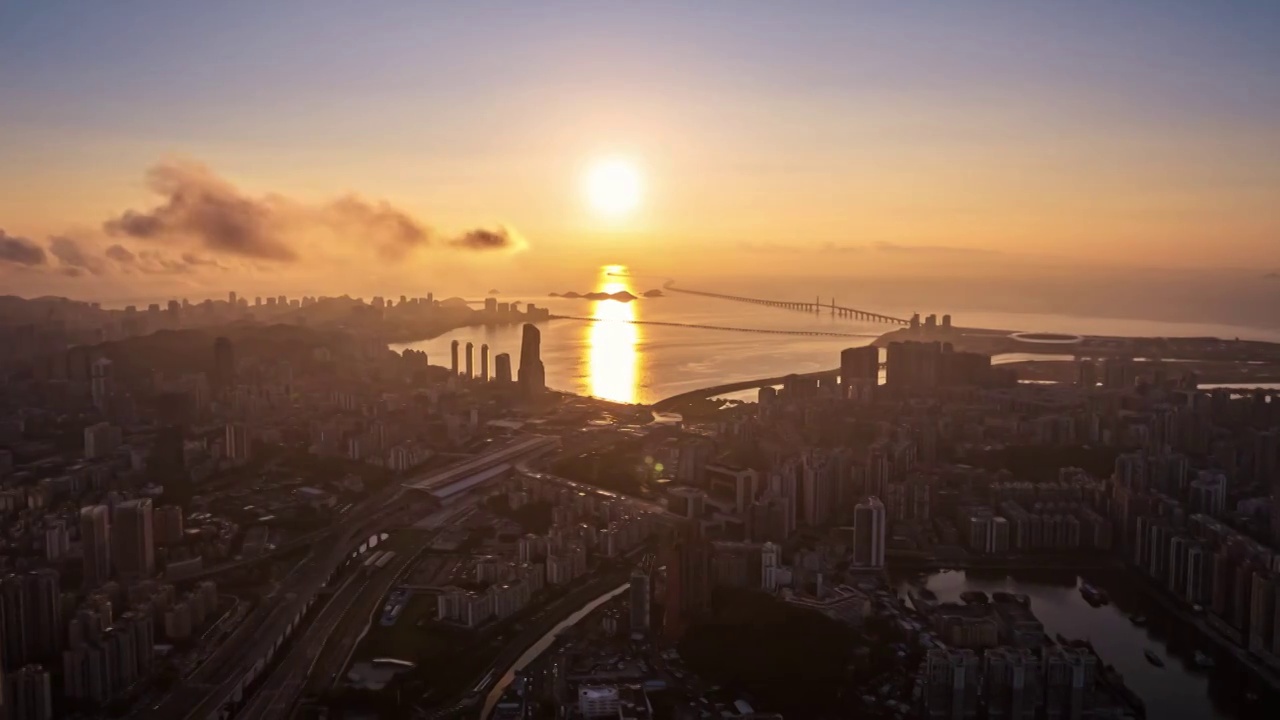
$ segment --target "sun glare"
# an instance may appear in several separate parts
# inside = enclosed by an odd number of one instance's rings
[[[639,204],[641,197],[641,186],[640,175],[633,164],[623,159],[610,159],[597,162],[590,169],[586,177],[585,188],[588,201],[594,210],[605,217],[617,218],[630,214]]]

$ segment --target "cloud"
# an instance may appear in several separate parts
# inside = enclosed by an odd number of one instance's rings
[[[132,263],[136,260],[136,254],[119,244],[114,244],[107,248],[104,253],[107,258],[114,260],[118,262],[127,264]]]
[[[0,261],[25,266],[45,265],[47,261],[45,250],[35,243],[24,237],[9,235],[0,228]]]
[[[145,240],[184,239],[195,240],[210,250],[265,260],[290,261],[297,259],[297,254],[282,238],[281,217],[270,199],[251,199],[199,163],[158,164],[147,173],[147,184],[151,190],[164,198],[162,204],[149,211],[127,210],[119,216],[106,222],[104,228],[108,234]]]
[[[187,247],[197,247],[214,255],[235,256],[251,260],[286,263],[310,260],[314,254],[305,243],[322,238],[327,241],[313,244],[320,250],[340,242],[359,249],[373,248],[375,255],[385,260],[399,260],[412,251],[432,245],[437,236],[426,223],[384,200],[368,200],[353,193],[321,204],[304,203],[279,195],[251,196],[197,162],[163,162],[147,172],[147,186],[162,199],[159,205],[149,210],[128,209],[102,224],[108,235],[152,242],[185,243]],[[444,243],[448,247],[475,250],[490,250],[513,246],[513,233],[504,228],[497,231],[474,229]],[[119,252],[117,262],[130,262]]]
[[[932,245],[914,245],[902,244],[884,241],[878,241],[873,244],[874,249],[879,252],[888,253],[913,254],[930,254],[985,255],[996,254],[996,251],[979,248]]]
[[[514,243],[511,232],[506,228],[500,228],[495,231],[484,229],[477,229],[466,233],[450,241],[449,246],[475,250],[490,250],[508,248]]]
[[[381,254],[390,259],[397,259],[416,247],[423,246],[430,242],[431,231],[406,213],[383,201],[369,202],[353,194],[329,203],[323,212],[335,226],[345,232],[371,234],[382,239]]]
[[[1280,280],[1280,272],[1271,272],[1265,275],[1264,274],[1264,279],[1271,280]]]
[[[55,236],[50,239],[49,252],[55,256],[63,267],[85,270],[95,275],[101,275],[107,267],[101,258],[85,253],[73,238],[62,236]],[[79,275],[70,275],[75,277]]]

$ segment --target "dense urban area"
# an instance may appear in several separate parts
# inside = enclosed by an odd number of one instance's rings
[[[1169,341],[982,335],[930,316],[828,360],[838,371],[761,379],[755,401],[721,400],[713,388],[643,407],[548,390],[537,323],[558,322],[536,305],[423,298],[240,298],[223,300],[112,309],[67,300],[0,298],[0,567],[1,717],[28,720],[101,717],[176,718],[889,718],[1059,720],[1148,717],[1143,700],[1089,638],[1046,631],[1037,603],[1020,592],[967,592],[958,600],[940,598],[922,579],[936,570],[1067,572],[1088,604],[1105,605],[1114,591],[1139,593],[1202,638],[1197,664],[1229,663],[1251,682],[1237,711],[1262,716],[1280,697],[1280,410],[1275,391],[1200,388],[1196,364],[1179,362]],[[387,342],[494,324],[524,325],[518,358],[454,341],[449,359],[387,350]],[[1051,343],[1078,358],[1044,371],[992,364],[992,354],[1017,341]],[[1192,361],[1277,356],[1274,345],[1195,340]]]

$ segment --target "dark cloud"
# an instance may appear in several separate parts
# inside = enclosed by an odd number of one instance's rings
[[[902,244],[884,241],[878,241],[872,245],[877,252],[907,254],[937,254],[960,255],[985,255],[996,254],[996,251],[978,248],[972,248],[952,246],[928,245],[916,245]]]
[[[55,236],[50,239],[49,252],[55,256],[63,267],[82,269],[96,275],[102,274],[106,266],[101,258],[85,253],[73,238],[62,236]]]
[[[65,276],[75,278],[83,276],[84,272],[81,268],[70,266],[62,266],[57,269],[57,272]]]
[[[185,252],[180,257],[182,262],[191,267],[208,267],[225,270],[226,267],[215,259],[202,257],[190,252]]]
[[[26,266],[46,265],[47,257],[44,249],[35,243],[24,237],[8,235],[4,230],[0,229],[0,262],[6,262]]]
[[[133,263],[137,257],[132,251],[119,244],[115,244],[110,246],[106,249],[104,254],[108,258],[124,264]]]
[[[1264,275],[1264,279],[1273,280],[1280,280],[1280,272],[1272,272]]]
[[[372,234],[382,240],[380,251],[385,257],[395,259],[401,257],[411,249],[429,244],[431,237],[431,230],[404,212],[384,201],[370,202],[353,195],[338,199],[327,205],[324,211],[337,228],[344,232]]]
[[[173,162],[156,165],[147,174],[148,187],[163,199],[157,207],[149,210],[129,209],[104,223],[104,230],[111,235],[149,241],[192,243],[216,255],[233,255],[254,260],[292,262],[306,259],[305,240],[318,234],[363,248],[371,248],[384,259],[395,260],[414,250],[431,244],[435,236],[429,226],[388,202],[365,199],[353,194],[323,204],[307,204],[276,195],[253,198],[199,163]],[[498,249],[513,246],[513,235],[506,228],[496,231],[475,229],[445,243],[451,247],[476,250]],[[131,262],[121,252],[117,262]]]
[[[149,211],[128,210],[103,225],[108,234],[147,240],[174,239],[182,238],[194,240],[211,250],[265,260],[290,261],[297,259],[297,254],[283,239],[279,219],[271,201],[248,198],[202,165],[191,163],[158,164],[149,171],[147,181],[151,190],[164,198],[164,203]]]
[[[490,250],[507,248],[513,246],[513,239],[511,233],[505,228],[500,228],[495,231],[484,229],[475,229],[450,241],[450,246],[475,250]]]

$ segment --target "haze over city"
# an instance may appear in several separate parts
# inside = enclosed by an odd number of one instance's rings
[[[1054,7],[992,1],[943,7],[896,3],[811,3],[797,9],[769,3],[631,4],[487,3],[444,10],[426,5],[274,2],[268,7],[8,2],[0,12],[0,77],[6,94],[0,150],[8,170],[0,180],[0,226],[5,232],[3,280],[13,293],[130,299],[181,293],[218,295],[231,278],[250,293],[259,284],[291,290],[323,281],[335,292],[366,294],[487,278],[506,292],[546,291],[532,276],[565,286],[601,264],[623,262],[663,276],[797,276],[875,276],[910,282],[947,276],[1044,275],[1075,289],[1080,270],[1129,269],[1223,271],[1246,283],[1280,268],[1280,221],[1271,202],[1280,189],[1280,87],[1274,43],[1280,12],[1266,3],[1216,8],[1200,2],[1102,3]],[[640,202],[623,214],[600,213],[582,187],[593,167],[612,158],[628,163],[639,177]],[[120,219],[168,208],[167,223],[131,227]],[[208,199],[205,207],[174,208],[179,195]],[[981,294],[979,282],[951,296]]]

